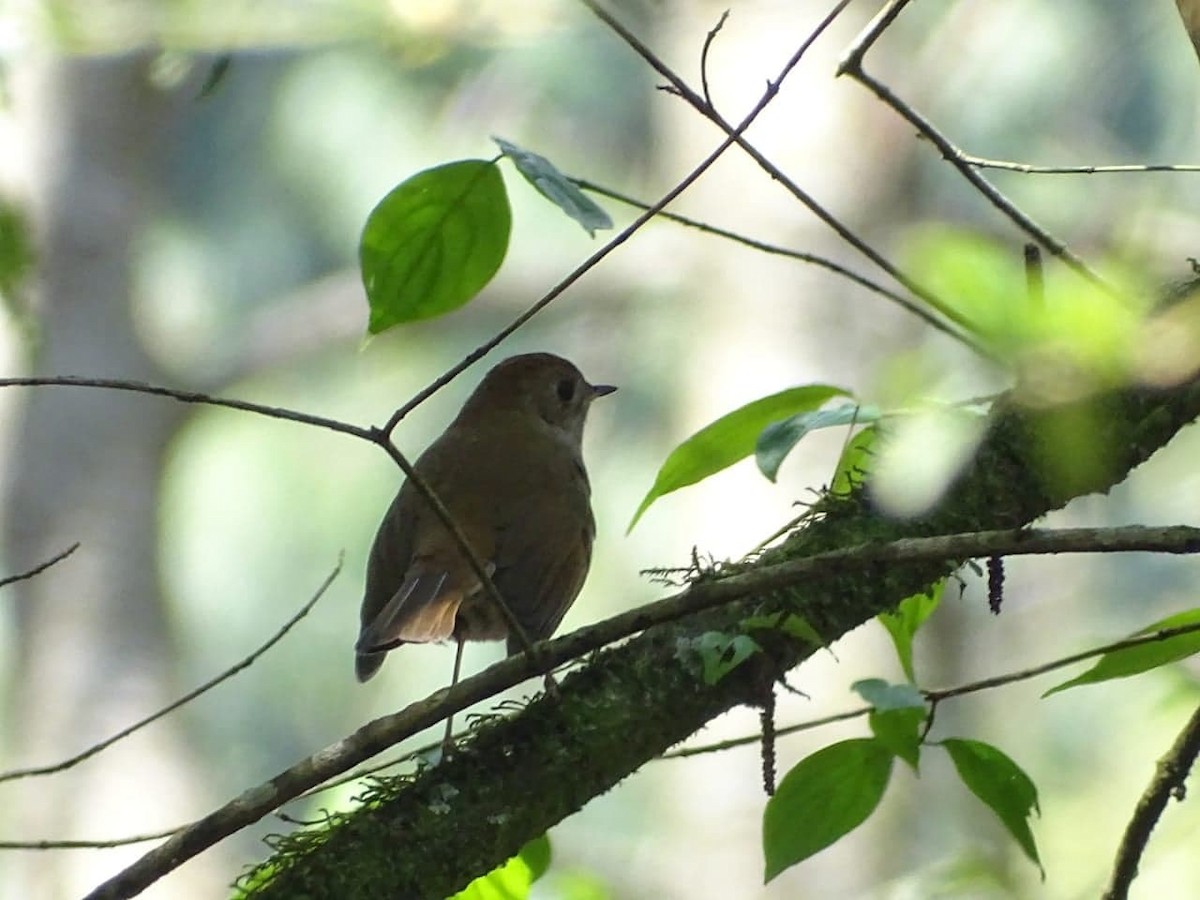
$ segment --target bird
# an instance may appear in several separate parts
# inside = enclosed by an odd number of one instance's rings
[[[582,454],[583,427],[592,401],[617,389],[611,385],[589,383],[574,364],[552,353],[530,353],[507,358],[489,370],[448,427],[418,458],[413,468],[442,502],[530,642],[550,637],[580,592],[589,569],[595,532],[590,485]],[[510,627],[449,530],[414,484],[406,479],[384,515],[369,554],[355,655],[356,678],[364,683],[378,672],[388,652],[404,644],[455,641],[457,646],[451,686],[457,683],[465,641],[506,640],[509,657],[526,646]],[[448,720],[444,747],[449,748],[452,722]]]

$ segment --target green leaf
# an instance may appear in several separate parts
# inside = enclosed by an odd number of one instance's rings
[[[462,160],[419,172],[391,191],[369,215],[360,241],[360,265],[370,307],[369,333],[377,334],[395,325],[441,315],[467,303],[491,280],[505,257],[511,225],[511,214],[503,180],[495,163],[482,160]]]
[[[681,639],[676,651],[676,658],[684,659],[693,653],[698,656],[701,664],[701,675],[705,683],[709,685],[717,684],[730,672],[755,653],[760,652],[761,648],[752,638],[743,634],[732,635],[721,632],[711,631],[691,640]]]
[[[0,197],[0,294],[11,295],[20,285],[32,269],[35,260],[30,225],[24,213],[19,207]]]
[[[879,419],[882,414],[878,407],[847,403],[830,409],[802,412],[768,425],[760,434],[755,447],[756,462],[761,472],[771,481],[775,481],[782,462],[800,440],[811,431],[823,428],[850,424],[873,422]]]
[[[912,647],[913,638],[924,622],[940,604],[945,585],[944,579],[935,584],[928,592],[911,596],[902,600],[895,612],[880,613],[877,618],[891,636],[904,672],[911,683],[917,683],[914,671]]]
[[[640,504],[627,529],[631,531],[645,511],[657,498],[715,474],[753,453],[759,433],[770,423],[799,412],[816,409],[833,397],[850,395],[845,389],[826,385],[810,385],[786,390],[754,401],[718,419],[690,437],[673,450],[661,467],[653,485]]]
[[[549,867],[552,859],[552,849],[548,836],[544,834],[539,837],[533,839],[524,845],[519,853],[520,858],[529,867],[531,880],[535,883],[543,876]]]
[[[814,646],[828,649],[827,643],[806,619],[791,612],[782,618],[778,615],[760,615],[748,617],[740,622],[741,626],[747,630],[759,629],[764,630],[781,631],[790,636],[807,642]]]
[[[865,821],[877,806],[889,781],[893,754],[876,739],[861,738],[839,742],[823,749],[799,762],[781,781],[774,796],[769,799],[764,812],[763,835],[766,883],[783,871],[826,848]]]
[[[504,155],[511,159],[521,175],[543,195],[576,221],[593,237],[596,230],[613,228],[613,223],[607,212],[589,197],[547,159],[500,138],[493,137],[493,141],[499,146]]]
[[[529,895],[531,886],[544,874],[550,863],[551,850],[548,838],[544,834],[526,844],[518,854],[499,867],[473,881],[462,891],[455,895],[451,900],[525,900]]]
[[[877,740],[893,754],[907,763],[914,771],[918,771],[921,739],[921,728],[926,718],[926,709],[913,707],[884,709],[878,707],[869,714],[870,727]]]
[[[853,487],[860,483],[864,475],[870,471],[870,464],[873,457],[873,450],[878,434],[876,427],[872,425],[860,430],[846,445],[836,466],[830,489],[833,494],[843,496],[849,494]]]
[[[1101,656],[1092,668],[1080,675],[1048,690],[1041,696],[1046,697],[1057,692],[1081,685],[1092,684],[1139,674],[1183,659],[1200,652],[1200,631],[1183,634],[1157,641],[1109,652]],[[1200,624],[1200,607],[1170,616],[1133,633],[1130,637],[1152,634],[1164,630]]]
[[[1039,812],[1036,786],[1026,773],[1009,757],[997,748],[984,742],[962,739],[946,739],[940,743],[948,752],[964,785],[996,814],[1030,860],[1038,866],[1044,876],[1033,835],[1029,826],[1029,817]]]
[[[910,709],[914,708],[925,709],[925,699],[920,690],[911,684],[892,684],[881,678],[872,678],[856,681],[850,687],[876,709],[884,710]]]

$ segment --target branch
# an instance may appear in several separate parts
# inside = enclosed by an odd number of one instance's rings
[[[965,164],[978,168],[1008,171],[1026,174],[1116,174],[1162,172],[1191,173],[1200,172],[1200,165],[1170,164],[1089,165],[1071,166],[1042,166],[985,158],[961,152],[960,157]]]
[[[707,631],[736,629],[750,612],[797,612],[830,641],[956,568],[939,559],[947,553],[1017,553],[1034,547],[1047,552],[1055,539],[1014,529],[1081,494],[1107,489],[1200,413],[1200,381],[1162,391],[1128,390],[1103,398],[1102,440],[1116,467],[1066,491],[1038,480],[1041,423],[1064,414],[1063,408],[1035,411],[998,401],[987,438],[940,510],[923,519],[901,522],[880,518],[861,489],[822,502],[821,518],[751,565],[724,577],[706,577],[678,595],[539,646],[540,665],[558,665],[645,627],[645,633],[620,647],[601,652],[563,682],[557,702],[539,698],[518,715],[481,728],[460,753],[409,783],[401,780],[368,809],[277,863],[277,876],[266,896],[293,896],[311,888],[312,896],[339,896],[317,888],[325,876],[360,877],[393,894],[444,897],[513,854],[520,846],[722,712],[761,695],[762,682],[774,680],[814,651],[807,643],[780,638],[715,685],[702,684],[678,650]],[[90,899],[131,897],[189,858],[306,790],[465,707],[540,672],[527,657],[519,655],[374,723],[273,778],[178,833],[91,893]],[[394,849],[401,834],[422,834],[422,851],[397,862]],[[1195,531],[1168,529],[1154,543],[1169,534],[1181,553],[1196,546]],[[344,864],[347,853],[373,859],[376,851],[391,862],[381,868]],[[971,524],[1002,528],[985,538],[952,534]],[[1124,547],[1149,548],[1145,534],[1125,532]],[[918,536],[941,537],[934,545],[881,543]],[[862,544],[862,534],[873,536],[857,557],[831,548]],[[450,812],[442,814],[447,789],[459,796]],[[529,783],[544,785],[530,804]],[[1080,539],[1070,531],[1060,547]],[[387,871],[387,882],[370,881]]]
[[[812,43],[850,0],[841,0],[833,13],[822,22],[768,88],[758,103],[736,129],[730,128],[728,137],[698,165],[660,199],[580,265],[523,313],[420,392],[394,413],[383,428],[383,433],[388,436],[398,423],[417,406],[499,345],[631,237],[693,184],[735,143],[741,141],[741,135],[774,98],[780,84]],[[591,0],[582,0],[593,12],[597,11]]]
[[[184,403],[227,408],[326,429],[356,437],[380,446],[399,467],[448,530],[490,599],[495,604],[524,651],[531,652],[532,645],[524,629],[504,601],[484,565],[441,500],[390,438],[396,419],[383,429],[365,427],[289,409],[240,400],[216,397],[202,392],[173,389],[131,380],[72,376],[0,378],[0,388],[19,386],[64,386],[123,391],[170,398]],[[405,407],[411,408],[432,394],[433,390],[426,390]]]
[[[200,392],[174,389],[132,380],[61,375],[42,377],[0,377],[0,388],[11,387],[56,386],[91,388],[138,393],[170,398],[184,403],[228,408],[276,419],[285,420],[346,434],[378,444],[378,439],[372,430],[341,421],[283,408],[241,400],[216,397]]]
[[[63,551],[23,573],[0,579],[0,588],[32,578],[67,558],[80,548],[80,544],[76,542]]]
[[[923,696],[933,704],[949,699],[964,696],[1031,679],[1068,666],[1110,653],[1146,644],[1157,643],[1186,634],[1200,632],[1200,624],[1190,624],[1139,635],[1096,647],[1036,666],[995,676],[946,689],[922,691]],[[871,712],[873,707],[866,706],[781,728],[774,730],[776,738],[863,716]],[[714,743],[675,751],[662,755],[661,759],[682,758],[721,751],[761,741],[762,734],[751,734]]]
[[[1159,761],[1155,774],[1139,801],[1121,842],[1108,890],[1103,896],[1104,900],[1126,900],[1131,885],[1138,873],[1138,865],[1154,828],[1165,809],[1168,800],[1173,796],[1180,800],[1184,798],[1185,782],[1200,751],[1200,709],[1198,707],[1176,739],[1167,755]]]
[[[287,634],[300,620],[306,616],[341,571],[341,560],[325,579],[315,593],[271,638],[233,666],[161,709],[77,754],[58,763],[45,766],[11,770],[0,774],[0,783],[28,777],[54,774],[71,768],[194,700],[249,667]]]
[[[694,109],[727,134],[727,143],[732,140],[769,175],[838,235],[883,271],[951,322],[969,331],[970,324],[960,312],[901,271],[819,203],[743,137],[746,121],[735,128],[691,88],[646,45],[618,20],[598,5],[597,0],[580,0],[583,4],[607,25],[651,66],[669,82],[672,92],[682,98]],[[846,0],[838,3],[805,44],[788,61],[782,72],[790,72],[815,38],[847,5]],[[752,117],[778,92],[780,79],[769,83],[764,97],[752,111]],[[964,332],[959,338],[984,358],[992,358],[993,354]]]
[[[867,73],[862,64],[866,54],[910,0],[889,0],[846,53],[838,68],[838,75],[847,74],[862,84],[913,126],[940,151],[942,157],[999,211],[1083,278],[1112,294],[1116,290],[1056,238],[1021,210],[975,169],[966,159],[962,151],[948,140],[931,122],[895,94],[883,83]]]
[[[910,299],[875,282],[825,257],[767,243],[748,236],[692,219],[688,217],[664,211],[658,214],[662,218],[710,234],[728,239],[768,254],[784,256],[825,268],[895,303],[930,326],[972,349],[974,345],[970,338]],[[580,188],[643,210],[648,209],[648,204],[607,187],[579,178],[571,178],[572,182]]]
[[[816,651],[809,644],[774,633],[754,632],[763,649],[714,685],[705,684],[689,663],[686,648],[707,631],[737,632],[747,616],[796,613],[829,642],[947,574],[954,563],[888,560],[893,545],[871,544],[877,558],[852,562],[843,556],[837,567],[800,573],[801,559],[863,542],[950,534],[971,526],[1011,530],[1082,494],[1108,489],[1200,413],[1200,381],[1162,391],[1126,390],[1095,400],[1103,433],[1097,436],[1114,466],[1066,489],[1040,477],[1041,428],[1071,410],[1027,410],[1002,399],[978,454],[938,510],[920,519],[901,522],[881,518],[861,490],[822,502],[819,519],[750,566],[706,576],[682,594],[636,612],[648,625],[651,611],[689,597],[726,605],[656,626],[616,648],[601,651],[561,683],[559,700],[536,699],[518,715],[491,720],[450,760],[408,778],[381,780],[368,789],[365,808],[321,828],[284,839],[267,867],[258,871],[254,897],[346,897],[352,886],[366,895],[445,896],[514,854],[525,843],[731,707],[755,702],[764,687]],[[128,897],[217,837],[211,818],[185,839],[174,838],[101,887],[91,897]],[[465,705],[487,677],[496,687],[522,675],[523,660],[515,657],[460,685],[453,696]],[[358,747],[360,760],[385,743],[383,719],[313,759],[324,760],[350,742]],[[565,660],[583,648],[585,630],[544,645],[545,657]],[[423,728],[438,718],[424,705],[448,698],[441,692],[401,713]],[[281,802],[282,776],[247,796]],[[1010,531],[995,551],[1019,550],[1022,533]],[[394,847],[419,835],[419,852],[397,857]]]

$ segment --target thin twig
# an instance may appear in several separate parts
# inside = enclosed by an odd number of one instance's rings
[[[834,14],[827,18],[804,44],[799,53],[783,70],[748,116],[729,135],[719,146],[661,198],[581,264],[520,315],[439,377],[393,413],[381,431],[389,436],[398,423],[415,408],[491,351],[545,308],[664,209],[704,174],[728,148],[741,139],[741,134],[757,117],[776,94],[779,86],[799,57],[850,0],[841,0]],[[590,0],[580,0],[606,22],[606,14]]]
[[[73,767],[168,714],[194,700],[213,688],[249,667],[259,658],[282,639],[301,619],[305,617],[330,586],[341,570],[341,559],[325,579],[315,593],[272,637],[246,657],[234,665],[172,703],[77,754],[53,765],[11,770],[0,774],[0,782],[57,773]]]
[[[532,652],[532,644],[523,628],[503,599],[482,562],[441,500],[391,439],[394,422],[383,429],[359,426],[286,408],[215,396],[200,392],[180,390],[130,380],[59,375],[61,376],[0,378],[0,387],[35,386],[80,387],[139,393],[170,398],[184,403],[233,409],[343,433],[378,445],[393,459],[448,530],[493,604],[497,606],[524,652]]]
[[[1200,632],[1200,622],[1136,636],[1096,647],[1036,666],[971,682],[947,689],[922,691],[923,695],[932,705],[927,719],[932,720],[938,704],[942,701],[1028,680],[1071,665],[1113,652],[1163,641],[1184,635]],[[748,734],[740,737],[663,754],[659,759],[675,759],[722,751],[760,742],[762,734]],[[780,737],[867,715],[872,711],[872,706],[855,709],[777,729],[775,735]]]
[[[708,79],[708,55],[711,47],[717,35],[723,27],[730,13],[727,8],[722,13],[717,23],[707,34],[702,47],[700,58],[700,74],[703,94],[709,106],[713,106]]]
[[[179,390],[132,380],[59,375],[42,377],[0,377],[0,387],[58,386],[91,388],[140,393],[170,398],[184,403],[228,408],[272,418],[285,420],[343,433],[375,443],[380,442],[373,430],[341,421],[304,413],[299,411],[241,400],[217,397],[202,392]]]
[[[0,580],[0,588],[8,585],[32,578],[67,558],[80,547],[80,543],[76,542],[60,553],[29,570],[20,574],[6,577]]]
[[[1008,171],[1026,174],[1072,174],[1117,174],[1159,172],[1193,173],[1200,172],[1200,165],[1174,164],[1089,165],[1075,166],[1042,166],[999,160],[990,159],[963,153],[960,158],[967,164],[978,168]]]
[[[716,125],[770,176],[846,242],[913,294],[923,300],[944,317],[969,332],[970,322],[953,307],[903,273],[819,203],[742,136],[746,122],[735,128],[687,84],[632,32],[597,4],[596,0],[579,0],[585,5],[661,75],[668,80],[675,94]],[[789,73],[816,38],[846,7],[848,0],[842,0],[831,11],[801,48],[789,59],[782,70],[784,74]],[[769,82],[762,98],[750,113],[754,117],[778,92],[781,79]],[[963,339],[977,354],[992,359],[995,355],[968,336]]]
[[[1109,887],[1103,896],[1103,900],[1126,900],[1131,885],[1138,873],[1138,866],[1153,830],[1165,810],[1168,800],[1173,796],[1182,801],[1186,780],[1200,752],[1200,707],[1198,707],[1176,739],[1166,756],[1159,761],[1154,776],[1139,801],[1121,842]]]
[[[1083,278],[1109,293],[1116,294],[1116,290],[1064,244],[1031,218],[965,160],[963,151],[956,146],[928,119],[894,93],[887,85],[867,73],[862,65],[866,54],[911,0],[889,0],[849,49],[838,66],[838,75],[847,74],[862,84],[880,100],[916,128],[919,134],[931,142],[939,151],[945,160],[1000,212]]]
[[[0,841],[0,850],[53,850],[76,849],[110,849],[167,838],[180,829],[178,827],[161,831],[110,839],[86,840],[66,840]]]
[[[716,226],[711,225],[679,214],[664,211],[659,213],[659,217],[707,233],[728,239],[768,254],[787,257],[825,268],[895,303],[911,314],[921,319],[927,324],[974,350],[972,340],[940,318],[910,299],[875,282],[825,257],[772,244]],[[580,188],[643,210],[650,208],[644,202],[614,190],[581,178],[571,178],[572,182]]]

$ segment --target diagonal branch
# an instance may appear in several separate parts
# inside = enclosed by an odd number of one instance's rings
[[[55,764],[0,772],[0,783],[28,777],[48,775],[64,771],[81,763],[143,728],[168,715],[251,666],[258,659],[285,637],[295,625],[309,613],[341,571],[341,559],[315,593],[274,635],[243,659],[203,684],[161,709],[80,752]]]
[[[57,554],[28,570],[18,574],[0,578],[0,588],[8,585],[33,578],[72,555],[80,547],[80,543],[76,542]]]
[[[944,159],[998,210],[1079,275],[1104,290],[1114,294],[1115,289],[1058,239],[1053,236],[988,181],[954,144],[924,116],[900,98],[885,84],[867,73],[863,67],[864,56],[911,0],[889,0],[850,48],[839,65],[838,74],[847,74],[862,84],[913,126],[938,149]]]
[[[1108,889],[1103,896],[1103,900],[1126,900],[1132,882],[1137,876],[1139,863],[1155,826],[1165,810],[1167,802],[1173,796],[1182,801],[1185,783],[1200,752],[1200,708],[1197,708],[1176,739],[1167,755],[1159,761],[1154,777],[1139,801],[1121,842]]]
[[[969,332],[971,324],[954,307],[908,276],[852,230],[780,169],[743,136],[745,123],[735,128],[709,104],[627,27],[598,4],[597,0],[580,0],[584,5],[669,82],[671,92],[681,97],[694,109],[727,134],[726,143],[733,141],[766,173],[847,243],[892,278],[951,322]],[[761,101],[750,113],[754,117],[778,92],[781,78],[769,83]],[[983,357],[992,356],[987,349],[965,334],[960,338]],[[784,73],[790,72],[807,48],[807,43],[785,64]],[[836,5],[823,24],[829,23],[847,4],[842,2]]]
[[[704,632],[737,630],[748,615],[796,611],[830,642],[947,573],[960,561],[894,561],[890,547],[868,562],[842,560],[835,568],[798,575],[803,558],[862,543],[944,535],[970,528],[1016,529],[1079,494],[1107,489],[1200,414],[1200,381],[1162,391],[1128,390],[1103,398],[1103,440],[1115,467],[1066,492],[1039,478],[1040,426],[1064,410],[1029,411],[1001,401],[981,450],[940,510],[921,519],[899,523],[879,517],[861,490],[821,503],[821,519],[751,565],[703,576],[686,592],[659,603],[677,605],[670,616],[655,603],[660,623],[618,648],[601,651],[562,682],[559,700],[537,699],[518,715],[486,725],[450,760],[411,779],[380,780],[367,807],[326,829],[300,833],[271,863],[272,880],[256,888],[256,897],[346,897],[351,878],[364,895],[445,896],[515,853],[521,845],[728,709],[761,695],[761,689],[815,651],[808,644],[775,634],[754,632],[764,650],[714,685],[703,684],[686,649]],[[446,712],[483,699],[536,672],[528,658],[515,657],[386,719],[377,720],[172,837],[90,894],[90,899],[131,897],[187,859],[300,792],[440,719]],[[542,664],[555,664],[583,653],[583,638],[599,629],[606,644],[620,633],[610,622],[540,645]],[[353,752],[331,768],[329,760],[350,747]],[[415,850],[397,858],[398,841]],[[695,614],[688,602],[715,607]],[[629,614],[651,623],[648,609]],[[1023,536],[1010,531],[1007,539],[1019,546]]]

